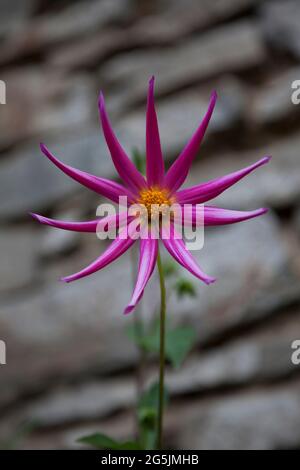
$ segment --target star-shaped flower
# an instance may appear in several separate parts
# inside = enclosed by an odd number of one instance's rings
[[[154,101],[154,76],[149,83],[146,119],[146,178],[139,172],[122,147],[113,131],[106,112],[104,98],[101,92],[99,100],[99,108],[103,131],[113,162],[123,184],[93,175],[64,164],[53,155],[43,143],[40,149],[60,170],[81,184],[118,204],[120,197],[126,197],[129,205],[135,204],[143,205],[150,220],[154,207],[168,207],[175,203],[182,207],[186,204],[192,205],[183,222],[192,225],[196,223],[199,204],[203,204],[219,195],[251,172],[269,161],[271,157],[265,157],[250,166],[222,177],[185,189],[180,189],[186,178],[198,151],[216,104],[217,94],[213,91],[207,111],[201,123],[169,170],[165,171]],[[121,230],[104,253],[88,266],[74,274],[61,279],[67,283],[95,273],[117,259],[136,242],[136,238],[130,236],[130,223],[132,219],[125,210],[119,214],[85,222],[68,222],[51,219],[35,214],[31,215],[41,223],[62,229],[83,232],[93,232],[113,226]],[[139,266],[136,283],[131,299],[124,312],[129,313],[136,307],[153,272],[158,254],[158,239],[149,236],[139,238],[140,250]],[[164,246],[174,259],[196,277],[208,284],[216,280],[205,274],[187,249],[183,239],[177,236],[175,224],[176,220],[172,220],[169,235],[165,236],[163,224],[159,224],[159,231]],[[268,209],[262,208],[252,211],[243,212],[204,205],[204,226],[224,225],[243,221],[264,214]],[[127,236],[123,236],[126,229]],[[161,215],[158,211],[158,220]]]

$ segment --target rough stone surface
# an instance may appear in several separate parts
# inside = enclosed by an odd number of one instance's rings
[[[81,385],[77,387],[67,388],[59,390],[53,394],[40,400],[35,403],[34,407],[28,407],[26,419],[32,419],[37,422],[40,426],[50,426],[64,424],[71,422],[108,416],[113,413],[123,408],[126,408],[134,404],[135,394],[133,383],[116,379],[107,381],[91,383],[87,385]]]
[[[131,15],[130,0],[103,0],[99,2],[98,0],[90,0],[87,8],[86,1],[74,2],[57,14],[41,15],[34,19],[31,25],[26,24],[18,29],[17,34],[11,34],[3,45],[0,63],[5,64],[18,59],[24,57],[39,53],[45,48],[54,46],[63,42],[85,36],[96,32],[107,25],[117,22],[127,22]],[[24,4],[29,2],[21,2]]]
[[[72,253],[79,247],[80,243],[80,234],[76,232],[63,230],[53,229],[53,227],[49,227],[44,229],[41,238],[40,252],[41,258],[50,260],[53,258]],[[72,221],[81,220],[80,213],[81,212],[73,210],[68,212],[60,213],[54,215],[54,219]]]
[[[295,213],[294,217],[294,221],[297,232],[297,234],[300,238],[300,211],[299,207],[298,207]]]
[[[292,103],[291,97],[294,90],[291,88],[294,81],[299,79],[300,75],[300,68],[296,67],[287,71],[272,79],[254,96],[254,99],[250,105],[250,113],[247,117],[255,124],[262,126],[278,124],[282,124],[287,125],[292,120],[296,120],[300,112],[300,106]]]
[[[186,425],[182,424],[182,431],[177,444],[179,448],[188,449],[225,449],[262,450],[266,449],[275,450],[279,448],[298,448],[300,443],[298,429],[300,424],[299,401],[299,382],[292,386],[279,387],[272,390],[258,390],[227,398],[219,402],[213,401],[205,407],[200,406],[198,414],[195,409],[189,414]]]
[[[226,191],[216,199],[216,203],[221,206],[235,208],[250,209],[258,206],[285,207],[293,204],[299,197],[300,171],[300,162],[297,150],[300,142],[300,137],[297,133],[286,137],[276,139],[271,143],[262,147],[258,147],[255,151],[248,151],[244,153],[236,151],[233,157],[232,151],[230,154],[222,153],[222,172],[217,164],[218,160],[217,158],[212,166],[210,159],[203,154],[201,158],[202,160],[194,164],[193,170],[186,181],[184,186],[191,186],[232,172],[249,165],[257,161],[264,156],[271,154],[272,158],[268,165],[257,170],[243,179],[243,180]]]
[[[259,383],[281,379],[296,371],[296,367],[291,363],[291,344],[294,339],[294,333],[299,323],[299,312],[291,317],[280,318],[271,331],[264,330],[258,334],[252,334],[230,344],[216,348],[213,352],[191,355],[180,370],[167,369],[167,387],[173,398],[188,393],[202,393],[208,390],[216,390],[225,387],[237,387],[252,382]],[[103,378],[97,381],[85,383],[78,386],[64,386],[58,390],[50,391],[47,395],[25,409],[22,418],[27,419],[31,418],[42,428],[107,417],[121,409],[127,408],[134,403],[134,381],[127,376],[122,379]],[[152,368],[149,379],[150,383],[154,381],[156,376],[156,370]]]
[[[134,414],[137,351],[125,332],[137,314],[149,322],[159,308],[157,273],[148,283],[140,309],[130,316],[121,314],[132,292],[132,261],[129,253],[97,274],[68,285],[59,282],[60,277],[78,271],[100,255],[109,243],[100,241],[92,234],[79,234],[43,227],[28,217],[28,210],[61,219],[89,220],[95,217],[96,207],[103,199],[63,175],[40,153],[38,144],[41,140],[65,163],[102,177],[117,177],[98,122],[97,95],[103,89],[113,128],[130,155],[134,147],[145,151],[145,108],[148,78],[155,73],[155,97],[166,168],[182,149],[203,116],[212,90],[216,89],[219,99],[207,133],[185,185],[194,185],[242,168],[271,153],[274,159],[210,203],[223,207],[242,210],[270,207],[266,216],[226,227],[211,227],[205,231],[204,248],[193,254],[205,272],[218,278],[216,284],[208,287],[193,279],[197,297],[181,299],[168,295],[168,316],[172,325],[192,325],[198,340],[181,368],[175,371],[168,363],[166,380],[172,396],[165,416],[165,448],[299,449],[299,365],[291,363],[292,341],[299,339],[300,279],[299,219],[300,183],[299,134],[297,127],[300,106],[291,105],[292,82],[299,79],[299,3],[295,0],[154,0],[0,1],[0,77],[7,85],[7,105],[0,105],[0,337],[7,345],[7,365],[0,365],[0,447],[27,449],[83,449],[77,438],[98,431],[123,440],[136,436],[136,418]],[[157,379],[157,358],[153,354],[144,368],[146,385]],[[189,274],[182,269],[179,274],[190,280]],[[167,279],[168,294],[174,278]]]
[[[107,24],[120,20],[125,21],[130,14],[130,1],[126,0],[101,0],[101,2],[93,0],[89,2],[88,9],[85,1],[78,2],[70,5],[67,9],[63,10],[60,15],[55,15],[37,21],[37,27],[41,42],[47,45],[63,41],[87,34],[96,31]]]
[[[13,0],[15,1],[7,0],[1,0],[0,11],[1,22],[0,29],[0,36],[4,36],[8,34],[12,34],[16,32],[24,22],[28,20],[34,10],[38,0]]]
[[[208,106],[211,90],[200,91],[182,92],[173,97],[157,103],[157,108],[161,138],[164,155],[167,157],[175,156],[183,147],[189,139],[206,112]],[[245,102],[244,97],[243,88],[237,81],[230,77],[215,85],[219,92],[220,96],[209,130],[207,134],[206,141],[212,137],[230,132],[239,125],[240,121],[243,119]],[[143,111],[130,114],[120,123],[120,128],[123,135],[124,135],[123,142],[129,152],[133,142],[136,148],[145,150],[145,115]]]
[[[0,148],[8,146],[29,137],[40,137],[56,132],[57,134],[64,133],[68,130],[74,131],[88,125],[91,120],[92,112],[96,95],[92,91],[92,81],[86,75],[67,77],[50,69],[43,69],[35,67],[22,67],[11,70],[2,77],[7,85],[7,103],[0,111],[0,124],[3,131],[0,138]]]
[[[30,146],[22,151],[18,151],[2,165],[0,176],[0,217],[23,217],[29,211],[34,212],[49,206],[65,198],[76,191],[80,190],[81,186],[59,171],[40,151],[37,141],[34,147]],[[99,129],[91,129],[85,132],[80,132],[75,136],[53,141],[49,139],[45,142],[51,151],[64,162],[82,170],[105,177],[113,175],[114,169],[106,146]]]
[[[9,228],[1,229],[0,242],[1,261],[0,266],[0,292],[5,292],[28,287],[33,281],[37,279],[35,267],[35,250],[37,237],[35,235],[32,230],[26,230],[17,226],[13,229]]]
[[[198,31],[222,20],[227,19],[255,5],[258,0],[220,0],[213,3],[207,3],[204,9],[202,3],[191,0],[186,1],[178,0],[160,2],[163,10],[158,12],[156,8],[150,8],[151,12],[141,18],[139,22],[123,30],[116,29],[104,31],[98,33],[62,46],[50,54],[49,61],[50,65],[70,69],[85,67],[94,67],[111,54],[133,47],[149,46],[169,44],[188,33]]]
[[[288,0],[284,1],[276,0],[274,1],[263,4],[261,11],[263,30],[267,38],[271,44],[280,50],[291,53],[299,60],[300,58],[300,19],[299,4],[297,0]]]
[[[237,387],[252,382],[263,382],[281,379],[298,370],[291,360],[291,345],[295,338],[295,331],[299,324],[299,310],[292,317],[288,317],[285,312],[275,323],[271,331],[264,329],[260,332],[246,336],[241,339],[217,348],[213,351],[193,356],[185,363],[181,370],[169,373],[167,378],[168,388],[175,394],[194,393],[226,387]]]
[[[71,43],[64,44],[50,53],[47,61],[51,67],[56,67],[64,69],[75,69],[87,67],[98,67],[99,65],[104,59],[117,52],[119,53],[133,46],[137,43],[135,36],[130,31],[111,28],[73,42]]]
[[[21,367],[24,373],[23,385],[24,389],[41,387],[55,376],[66,379],[66,368],[70,376],[83,371],[87,364],[92,368],[102,371],[125,368],[134,363],[137,354],[124,333],[128,318],[121,315],[129,296],[131,279],[126,274],[129,268],[129,259],[125,255],[119,261],[99,273],[76,284],[64,285],[57,284],[57,277],[76,270],[84,265],[84,261],[76,262],[76,257],[61,266],[61,270],[52,281],[52,286],[42,290],[37,294],[2,307],[0,314],[0,320],[7,335],[8,347],[16,352],[16,357],[10,359],[10,370],[2,372],[13,397],[15,387],[21,387],[16,381]],[[270,217],[254,222],[250,221],[242,225],[230,227],[226,231],[207,236],[204,251],[196,255],[205,271],[219,278],[211,297],[210,289],[197,283],[197,291],[201,304],[190,301],[180,303],[170,300],[169,307],[175,322],[185,321],[194,325],[198,333],[200,343],[249,320],[244,306],[251,302],[284,266],[286,256],[277,231],[276,222]],[[144,310],[150,314],[154,308],[151,296],[151,286],[157,282],[154,277],[145,295]],[[241,299],[241,305],[237,304],[224,310],[224,305],[229,305],[238,294]],[[249,292],[248,286],[251,276],[255,276],[257,282]],[[116,297],[114,286],[122,284],[123,288]],[[89,256],[88,262],[99,254],[99,249]],[[111,348],[111,343],[118,344],[118,348]],[[35,357],[37,350],[40,356]]]
[[[256,4],[257,0],[218,0],[212,3],[204,1],[205,4],[191,0],[182,1],[180,0],[166,0],[162,2],[162,10],[158,14],[154,12],[144,17],[134,28],[135,34],[141,37],[141,41],[145,43],[151,42],[152,44],[168,42],[172,40],[176,41],[179,37],[196,30],[198,31],[222,20],[228,19],[233,16],[240,13]]]

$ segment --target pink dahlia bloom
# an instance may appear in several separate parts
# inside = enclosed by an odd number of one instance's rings
[[[104,135],[114,164],[123,184],[90,174],[67,165],[60,161],[41,143],[41,149],[45,156],[61,170],[76,181],[117,204],[121,196],[127,196],[128,206],[136,203],[144,206],[150,216],[153,205],[170,205],[175,202],[181,206],[188,204],[192,205],[183,222],[193,224],[197,221],[198,204],[203,204],[217,196],[257,168],[267,163],[271,157],[266,157],[247,167],[222,177],[188,188],[179,190],[186,178],[198,151],[213,112],[217,98],[216,92],[212,93],[208,109],[201,123],[169,170],[165,172],[154,100],[154,78],[152,77],[149,83],[146,118],[146,178],[140,173],[125,152],[114,133],[106,112],[104,98],[101,92],[99,100],[99,110]],[[80,232],[96,232],[110,225],[120,229],[119,235],[113,240],[107,250],[87,267],[72,275],[62,278],[67,283],[92,274],[116,260],[137,241],[134,237],[122,236],[122,230],[128,229],[132,218],[128,218],[126,209],[124,213],[84,222],[69,222],[50,219],[37,214],[30,214],[41,223],[62,229]],[[158,251],[158,239],[150,237],[139,238],[140,254],[136,284],[131,299],[124,312],[129,313],[136,307],[153,272],[156,263]],[[207,284],[213,283],[216,279],[204,273],[187,249],[183,240],[176,236],[175,221],[174,219],[168,236],[164,236],[164,227],[160,226],[160,233],[163,244],[172,257],[192,274]],[[225,225],[243,221],[263,214],[268,210],[264,208],[244,212],[224,209],[213,206],[204,206],[204,225]]]

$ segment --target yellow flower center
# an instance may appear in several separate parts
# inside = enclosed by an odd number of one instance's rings
[[[148,217],[155,216],[166,213],[168,209],[172,204],[174,202],[173,198],[168,198],[168,191],[164,189],[152,188],[148,188],[150,189],[145,189],[141,191],[140,196],[137,202],[142,205],[147,209]]]

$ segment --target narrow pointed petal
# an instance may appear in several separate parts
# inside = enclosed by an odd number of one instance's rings
[[[44,144],[40,144],[41,150],[48,159],[53,163],[62,171],[70,177],[84,186],[109,199],[117,203],[119,202],[119,196],[126,196],[128,199],[128,203],[130,203],[134,200],[134,196],[131,191],[130,191],[121,185],[113,181],[93,175],[77,169],[65,164],[56,158],[48,149]]]
[[[217,100],[217,95],[214,91],[211,96],[209,106],[207,111],[200,125],[192,137],[179,156],[169,169],[165,177],[164,185],[168,189],[173,193],[182,185],[186,178],[193,161],[197,154],[210,120]]]
[[[153,272],[156,263],[158,250],[158,239],[151,239],[150,237],[146,239],[141,239],[140,244],[140,255],[138,271],[136,283],[131,300],[124,311],[125,315],[133,311],[140,300],[143,294],[145,287],[151,276]]]
[[[126,251],[131,247],[136,240],[128,236],[127,238],[123,238],[119,235],[104,252],[104,253],[88,266],[82,270],[72,275],[62,278],[61,280],[68,283],[92,274],[98,271],[106,266],[111,263],[122,255]]]
[[[267,156],[253,164],[240,170],[227,175],[207,182],[202,184],[181,190],[176,193],[176,197],[177,201],[181,204],[198,204],[203,203],[209,200],[213,199],[219,195],[224,191],[236,183],[244,177],[253,171],[257,168],[269,162],[271,157]]]
[[[204,206],[200,205],[198,206],[185,207],[180,217],[174,214],[174,223],[183,223],[188,226],[211,226],[226,225],[240,222],[248,220],[264,214],[269,211],[266,207],[251,211],[241,211],[225,209],[212,206]]]
[[[65,230],[80,232],[91,232],[96,233],[97,229],[100,230],[104,230],[108,227],[113,228],[118,228],[124,224],[128,220],[128,216],[127,212],[105,217],[89,221],[82,222],[64,221],[59,220],[45,217],[34,213],[30,213],[31,216],[39,222],[46,225]]]
[[[164,176],[164,164],[161,147],[157,118],[154,101],[154,77],[152,77],[149,83],[148,97],[147,102],[146,127],[146,164],[147,182],[149,186],[162,185]]]
[[[134,193],[138,193],[140,189],[146,187],[146,181],[129,158],[120,144],[112,128],[106,111],[104,98],[102,93],[100,93],[99,100],[99,110],[103,131],[113,162],[118,173],[123,181]]]
[[[205,274],[198,265],[195,260],[187,249],[182,239],[175,238],[175,230],[172,226],[168,237],[168,234],[163,227],[162,230],[162,239],[163,243],[167,250],[175,260],[195,276],[204,282],[208,285],[216,281],[216,279]]]

